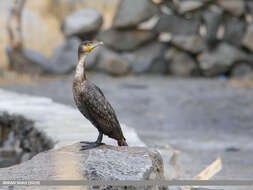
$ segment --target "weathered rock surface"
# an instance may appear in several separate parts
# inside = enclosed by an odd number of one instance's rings
[[[228,0],[230,1],[224,0],[218,0],[217,3],[221,6],[227,11],[236,16],[238,16],[242,15],[245,9],[245,4],[244,0]]]
[[[192,57],[186,53],[180,51],[174,48],[170,48],[166,53],[165,56],[166,64],[167,62],[170,74],[172,74],[176,76],[189,76],[193,74],[196,70],[196,66],[197,66]]]
[[[6,49],[7,54],[9,59],[9,68],[21,73],[39,74],[43,74],[48,73],[51,69],[50,61],[44,56],[38,52],[30,49],[24,48],[22,52],[18,52],[13,50],[12,48],[8,46]]]
[[[126,51],[133,50],[142,45],[150,41],[154,40],[157,36],[157,34],[151,31],[145,30],[137,30],[133,29],[129,30],[117,30],[112,29],[105,31],[100,34],[99,37],[106,45],[115,50],[120,51]]]
[[[5,112],[0,112],[0,135],[1,133],[0,140],[0,168],[4,167],[8,167],[15,164],[18,164],[24,161],[28,160],[38,153],[52,148],[54,143],[49,139],[42,133],[35,128],[33,121],[27,119],[20,115],[11,115]]]
[[[231,77],[236,78],[244,78],[242,79],[252,78],[253,76],[253,66],[251,64],[247,63],[238,63],[234,65],[231,71]]]
[[[183,13],[182,14],[186,12],[195,10],[200,8],[204,5],[204,1],[189,0],[185,1],[185,0],[182,1],[183,0],[179,1],[176,5],[176,7],[179,13]]]
[[[51,62],[52,68],[50,72],[50,73],[55,74],[64,74],[72,72],[73,70],[76,66],[78,62],[78,58],[77,54],[78,50],[78,46],[79,46],[81,42],[79,39],[80,38],[73,37],[72,38],[66,39],[66,41],[62,45],[55,49],[55,50],[51,58]]]
[[[157,11],[157,7],[149,0],[140,0],[136,1],[128,0],[124,0],[122,1],[121,2],[119,8],[114,18],[114,20],[113,27],[118,28],[131,28],[136,26],[142,22],[152,17]]]
[[[96,33],[100,28],[103,22],[102,16],[97,10],[93,9],[84,9],[77,11],[65,17],[63,21],[62,26],[61,28],[65,36],[69,37],[70,36],[78,36],[84,40],[91,39]]]
[[[229,71],[230,67],[236,62],[247,60],[247,57],[243,52],[236,48],[228,44],[224,43],[222,43],[215,49],[211,51],[203,53],[198,56],[198,60],[200,64],[200,67],[205,75],[210,76],[216,76],[220,74],[223,74]]]
[[[246,2],[246,7],[248,11],[252,16],[253,13],[253,2],[252,1],[248,1],[248,0]]]
[[[124,58],[119,54],[105,47],[101,48],[100,48],[99,52],[98,65],[98,69],[108,73],[108,74],[113,75],[124,75],[128,73],[130,69],[130,63]]]
[[[163,164],[160,154],[152,149],[132,147],[117,147],[104,145],[97,148],[84,151],[80,151],[80,144],[79,143],[67,147],[38,154],[30,160],[22,164],[7,168],[0,169],[0,179],[4,180],[8,175],[8,179],[17,180],[84,180],[135,180],[164,179]],[[137,187],[130,186],[126,189],[137,189]],[[150,187],[147,189],[161,189],[157,187]],[[121,189],[124,187],[114,187],[114,189]],[[97,189],[94,187],[90,187],[90,189]],[[111,188],[106,186],[101,188]],[[53,190],[56,187],[52,187]]]
[[[218,7],[214,6],[213,8],[206,11],[203,15],[203,19],[205,23],[207,32],[206,34],[206,38],[209,43],[211,44],[215,43],[217,39],[216,36],[217,32],[222,20],[222,10]]]
[[[151,43],[147,45],[144,47],[142,47],[135,51],[134,52],[124,53],[123,56],[131,63],[132,67],[132,72],[139,74],[140,73],[166,73],[168,70],[166,65],[164,62],[163,53],[164,55],[164,48],[163,44],[154,42],[156,43]]]
[[[239,19],[235,17],[230,17],[232,16],[225,18],[225,30],[224,39],[228,42],[234,45],[239,46],[241,45],[243,36],[244,36],[246,27],[246,23]]]
[[[148,30],[154,30],[155,27],[160,17],[159,18],[159,14],[157,14],[155,15],[146,21],[145,21],[141,23],[137,26],[137,29]]]
[[[253,24],[250,24],[247,29],[247,31],[243,39],[243,45],[249,49],[253,52]]]
[[[206,50],[207,48],[206,42],[205,41],[201,36],[197,35],[188,35],[190,36],[184,35],[176,35],[174,36],[173,36],[171,41],[173,45],[174,45],[179,48],[184,50],[195,54]]]
[[[176,15],[162,15],[155,28],[156,31],[159,32],[168,32],[173,34],[182,35],[193,35],[198,33],[199,28],[200,24],[199,20],[195,19],[190,19],[190,20],[180,17]]]

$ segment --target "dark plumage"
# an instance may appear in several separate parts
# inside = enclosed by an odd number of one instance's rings
[[[85,61],[88,54],[91,50],[97,47],[103,43],[99,42],[93,42],[85,41],[79,46],[78,53],[78,64],[76,68],[73,85],[73,93],[75,102],[77,106],[80,111],[99,131],[99,135],[96,142],[82,142],[89,145],[82,146],[82,150],[98,146],[102,144],[102,138],[103,134],[104,134],[118,141],[118,146],[128,146],[121,130],[120,124],[112,107],[105,97],[102,91],[93,83],[86,79],[85,72]]]

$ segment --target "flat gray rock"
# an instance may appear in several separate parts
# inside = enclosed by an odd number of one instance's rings
[[[253,76],[253,68],[252,64],[250,64],[245,62],[243,63],[239,63],[235,64],[231,70],[231,74],[230,72],[231,77],[239,79],[251,79]]]
[[[95,9],[90,9],[92,8],[88,9],[84,9],[76,11],[73,13],[65,17],[63,21],[62,26],[61,28],[65,36],[80,36],[78,37],[88,36],[92,33],[96,33],[100,28],[103,22],[102,15]]]
[[[245,1],[243,0],[228,0],[230,1],[224,0],[218,0],[217,3],[221,6],[227,11],[232,14],[236,16],[240,16],[244,13],[245,9]]]
[[[123,57],[118,53],[105,47],[101,47],[99,50],[99,56],[97,60],[98,64],[97,66],[98,70],[105,72],[111,75],[119,76],[127,74],[130,70],[130,64],[128,60]]]
[[[253,24],[249,24],[251,25],[248,25],[246,33],[244,37],[243,38],[243,45],[252,51],[253,51]]]
[[[194,35],[198,33],[200,25],[200,21],[196,19],[186,19],[182,17],[175,15],[162,15],[155,28],[156,31],[159,32],[168,32],[174,34],[181,35]]]
[[[218,47],[211,51],[203,53],[198,56],[198,60],[200,65],[200,68],[206,76],[216,76],[228,72],[231,66],[236,62],[240,61],[247,60],[247,58],[246,54],[238,49],[228,44],[224,43],[223,43],[218,46]]]
[[[157,8],[152,2],[151,0],[140,0],[136,1],[130,0],[122,0],[120,4],[119,8],[114,18],[113,27],[118,28],[132,28],[136,26],[142,22],[150,18],[156,13],[158,9]]]
[[[204,1],[202,0],[180,0],[176,5],[176,6],[178,12],[183,14],[184,13],[188,12],[189,11],[193,11],[200,8],[204,5]]]
[[[166,64],[167,62],[170,74],[177,76],[190,76],[194,74],[194,73],[197,69],[197,65],[192,57],[186,53],[185,53],[174,48],[170,48],[166,53],[165,56]]]
[[[135,180],[164,179],[163,164],[160,154],[152,149],[132,147],[117,147],[104,145],[97,148],[84,151],[80,151],[80,144],[75,144],[63,148],[41,153],[37,155],[30,160],[18,165],[7,168],[0,169],[0,179],[5,180],[7,175],[9,180],[62,180],[66,179],[71,180]],[[130,185],[127,189],[136,189],[138,188]],[[112,188],[108,186],[102,186],[104,187],[99,187],[99,189]],[[125,189],[122,187],[115,187],[112,189]],[[146,189],[157,189],[157,187],[150,187]],[[31,189],[31,187],[22,187],[25,189]],[[48,187],[48,189],[55,189],[55,187]],[[90,189],[97,189],[96,187],[90,187]],[[35,188],[40,190],[40,187]]]
[[[251,15],[253,14],[253,2],[251,1],[246,1],[245,4],[246,2],[246,6],[248,10]]]
[[[211,45],[216,43],[217,39],[216,35],[219,27],[221,23],[223,14],[223,12],[220,7],[214,6],[213,8],[208,10],[204,12],[203,17],[202,15],[206,28],[206,34],[205,38],[206,38],[209,44],[211,44]]]
[[[246,23],[242,20],[237,18],[237,17],[236,17],[229,16],[225,17],[225,28],[224,39],[228,42],[232,44],[237,46],[241,46],[243,37],[244,37],[245,32],[246,28]]]
[[[132,67],[132,72],[137,74],[144,73],[150,73],[159,74],[166,73],[168,70],[163,58],[164,48],[163,44],[154,42],[147,45],[138,49],[135,51],[127,53],[124,53],[123,56],[131,63]]]
[[[201,36],[197,35],[176,35],[174,36],[173,36],[171,41],[173,45],[181,49],[195,54],[201,52],[205,51],[207,49],[207,45],[205,41]]]
[[[133,50],[144,44],[153,40],[157,37],[157,34],[154,32],[146,30],[138,30],[134,29],[126,30],[117,30],[111,29],[103,32],[99,35],[99,39],[103,41],[107,46],[115,50],[120,51],[128,51]]]

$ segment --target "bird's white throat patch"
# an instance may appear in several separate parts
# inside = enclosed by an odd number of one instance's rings
[[[83,54],[85,55],[81,55],[79,58],[78,63],[76,67],[75,76],[75,78],[83,79],[85,74],[84,72],[85,68],[85,60],[87,56],[87,54]]]

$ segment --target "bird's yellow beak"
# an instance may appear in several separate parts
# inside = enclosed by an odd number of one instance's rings
[[[88,45],[88,50],[90,51],[104,44],[102,43],[104,42],[95,42],[91,45]]]
[[[92,48],[89,44],[87,48],[89,52],[90,50],[91,52]]]

